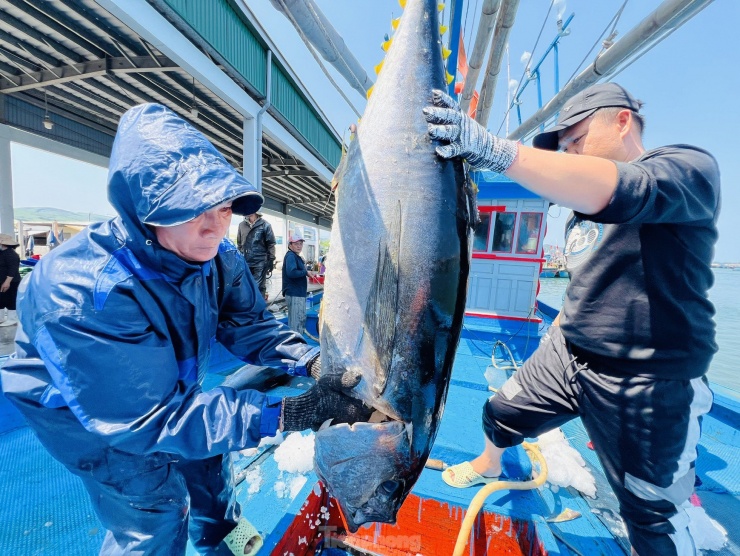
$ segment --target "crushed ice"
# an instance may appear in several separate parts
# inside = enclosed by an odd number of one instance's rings
[[[572,447],[568,443],[560,429],[555,429],[539,436],[537,443],[548,467],[548,473],[547,482],[556,487],[573,487],[583,494],[593,498],[596,494],[595,478],[588,469],[582,456]]]
[[[290,473],[306,473],[312,470],[313,466],[315,436],[313,432],[304,436],[298,431],[287,436],[274,452],[274,459],[278,466],[278,470]]]

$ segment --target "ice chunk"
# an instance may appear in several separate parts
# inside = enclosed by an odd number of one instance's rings
[[[276,493],[277,497],[281,499],[285,497],[286,495],[286,491],[287,487],[286,483],[282,480],[279,480],[274,483],[274,490]]]
[[[283,442],[284,438],[282,432],[278,431],[275,436],[271,437],[266,437],[262,438],[261,443],[260,441],[259,447],[265,447],[273,445],[279,445]]]
[[[718,522],[707,515],[704,508],[692,506],[684,509],[689,517],[689,530],[693,539],[697,549],[717,551],[721,549],[727,543],[727,532]]]
[[[290,498],[292,500],[296,498],[307,481],[307,477],[304,475],[299,475],[290,479],[288,487]]]
[[[245,474],[244,479],[249,486],[247,491],[249,495],[253,495],[260,491],[261,486],[263,481],[261,470],[259,466],[255,466],[248,469]]]
[[[592,474],[585,466],[585,462],[579,453],[569,445],[560,429],[555,429],[539,436],[537,443],[548,467],[548,474],[547,481],[553,485],[563,487],[574,487],[583,494],[590,497],[595,497],[596,491],[595,480]]]
[[[275,450],[274,457],[280,471],[292,473],[308,473],[313,467],[315,435],[311,432],[305,436],[298,432],[288,435],[279,447]]]

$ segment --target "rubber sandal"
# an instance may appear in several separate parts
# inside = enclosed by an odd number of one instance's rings
[[[485,477],[475,472],[470,462],[466,462],[448,467],[442,474],[442,479],[448,485],[457,488],[468,488],[478,485],[482,485],[497,481],[502,477]]]
[[[253,556],[260,550],[263,544],[263,539],[255,527],[248,521],[244,518],[240,518],[236,526],[223,540],[224,543],[234,555],[243,556]]]

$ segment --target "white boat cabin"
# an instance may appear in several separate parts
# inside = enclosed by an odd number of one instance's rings
[[[481,220],[475,231],[466,309],[466,315],[488,318],[523,320],[537,322],[541,320],[535,316],[535,303],[538,290],[540,271],[544,262],[544,241],[547,212],[549,202],[537,196],[506,177],[489,172],[475,172],[472,177],[479,189],[477,200]]]

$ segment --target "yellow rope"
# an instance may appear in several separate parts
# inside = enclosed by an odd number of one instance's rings
[[[322,299],[319,303],[319,308],[317,318],[317,336],[314,336],[311,334],[304,328],[304,334],[310,338],[315,342],[320,344],[320,337],[319,339],[322,324],[323,320],[323,308]]]
[[[486,498],[494,492],[505,489],[512,490],[530,490],[542,486],[545,482],[547,478],[547,467],[544,458],[536,445],[524,442],[523,447],[528,453],[533,463],[533,474],[534,472],[534,462],[539,463],[540,471],[533,480],[525,481],[500,481],[487,484],[482,487],[474,497],[469,505],[458,535],[453,554],[453,556],[463,556],[473,526],[480,510]]]

